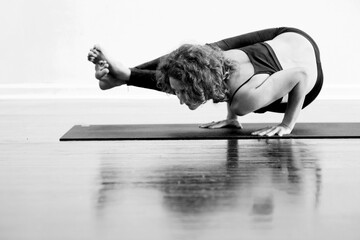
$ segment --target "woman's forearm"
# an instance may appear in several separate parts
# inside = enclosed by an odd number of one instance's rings
[[[302,78],[294,88],[289,92],[289,96],[287,106],[284,117],[282,123],[284,125],[290,128],[291,129],[293,129],[295,125],[303,105],[305,98],[306,94],[306,90],[307,80],[306,76],[304,74],[304,78]]]

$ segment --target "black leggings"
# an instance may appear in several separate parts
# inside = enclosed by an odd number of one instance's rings
[[[314,41],[310,36],[298,29],[292,28],[283,27],[279,28],[272,28],[253,32],[229,38],[218,41],[207,45],[219,47],[221,50],[226,51],[232,49],[236,49],[255,44],[256,43],[263,42],[274,39],[277,36],[286,32],[295,32],[301,34],[309,40],[313,46],[315,51],[317,65],[318,75],[317,81],[313,89],[307,95],[304,102],[303,108],[310,104],[317,96],[321,89],[323,81],[323,75],[321,66],[319,49]],[[130,68],[131,72],[130,78],[127,84],[133,86],[161,91],[161,89],[157,86],[156,77],[156,70],[161,58],[161,57],[132,68]],[[284,113],[286,109],[286,103],[280,103],[282,104],[270,105],[261,109],[261,111],[254,111],[260,114],[267,111],[278,112]]]

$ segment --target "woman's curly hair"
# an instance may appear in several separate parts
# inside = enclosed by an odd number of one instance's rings
[[[214,103],[225,101],[227,101],[229,97],[229,93],[224,80],[229,73],[234,69],[234,63],[225,58],[223,53],[220,48],[209,45],[199,45],[185,44],[161,59],[160,63],[157,69],[157,85],[165,92],[175,94],[173,89],[171,88],[169,78],[171,77],[181,82],[185,89],[185,96],[190,103],[205,103],[207,100],[212,99]]]

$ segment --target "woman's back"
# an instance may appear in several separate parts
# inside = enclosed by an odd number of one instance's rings
[[[297,33],[291,32],[287,32],[279,35],[272,40],[266,42],[266,44],[270,45],[276,56],[282,69],[287,69],[299,67],[307,69],[309,78],[308,91],[312,89],[315,84],[317,76],[317,68],[315,54],[313,45],[304,37]],[[233,50],[225,51],[225,56],[237,62],[238,68],[232,77],[231,81],[229,83],[229,87],[232,89],[236,89],[251,77],[251,83],[242,87],[244,91],[246,91],[246,87],[256,86],[262,83],[269,74],[257,74],[257,72],[254,68],[254,64],[249,57],[247,53],[245,53],[245,49],[237,49]]]
[[[313,45],[303,36],[297,33],[292,32],[288,32],[282,34],[271,40],[267,42],[273,49],[283,69],[287,69],[291,68],[300,67],[306,68],[308,72],[310,80],[309,89],[311,89],[316,82],[317,74],[317,67],[315,53]]]

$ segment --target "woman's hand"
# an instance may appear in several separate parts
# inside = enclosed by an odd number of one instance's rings
[[[241,124],[239,123],[237,119],[225,119],[227,120],[216,121],[216,122],[214,121],[210,123],[203,124],[198,127],[203,128],[208,128],[212,129],[225,128],[238,128],[242,129],[243,128]]]
[[[284,124],[280,124],[280,125],[269,127],[267,127],[263,129],[261,129],[252,133],[252,135],[265,136],[272,136],[276,135],[281,136],[291,133],[292,129]]]

